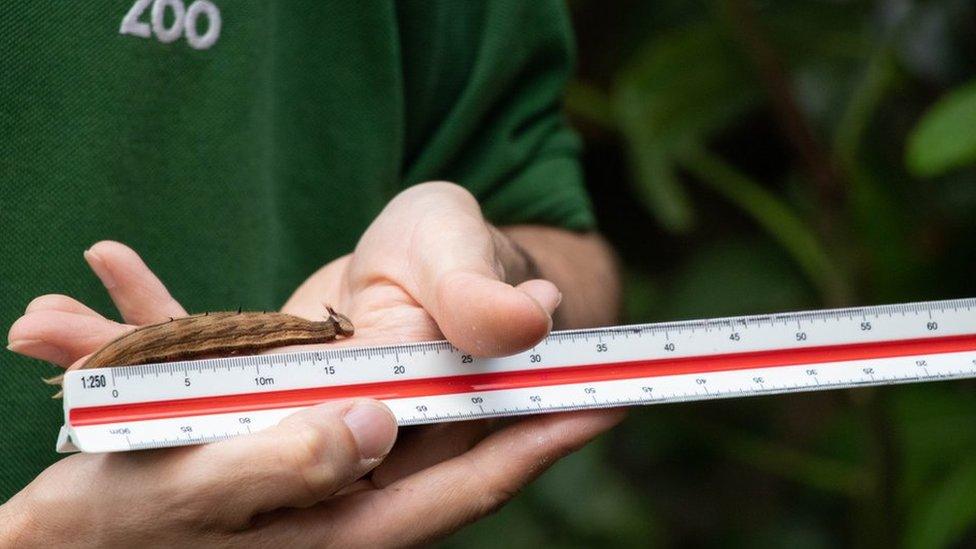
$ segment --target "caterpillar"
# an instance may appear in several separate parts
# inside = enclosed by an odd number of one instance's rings
[[[104,345],[77,368],[82,369],[123,366],[249,354],[287,345],[324,343],[354,335],[354,326],[348,318],[327,307],[329,315],[324,321],[313,321],[283,313],[251,312],[212,312],[188,316],[138,328]],[[63,381],[63,375],[44,380],[47,384],[60,385]],[[53,398],[60,398],[60,392]]]

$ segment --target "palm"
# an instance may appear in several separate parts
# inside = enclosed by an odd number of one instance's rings
[[[301,287],[282,309],[283,312],[312,318],[321,314],[323,298],[355,320],[356,336],[340,344],[357,346],[414,342],[444,339],[435,321],[403,288],[395,284],[374,282],[360,286],[358,291],[334,298],[328,293],[321,293],[317,287],[320,283],[327,287],[340,287],[348,284],[343,279],[347,257],[327,265]],[[381,487],[410,474],[467,449],[488,431],[488,422],[473,422],[466,425],[449,425],[403,429],[398,438],[398,442],[385,461],[372,474],[372,486]]]
[[[346,256],[325,266],[312,276],[296,291],[282,308],[282,312],[317,320],[323,316],[324,304],[329,304],[353,320],[356,328],[355,336],[340,344],[358,346],[412,342],[443,338],[434,320],[400,285],[390,282],[352,280],[347,275],[350,264],[356,260],[351,256]]]
[[[445,232],[451,235],[451,244],[483,256],[495,256],[492,234],[485,225],[472,219],[449,222],[446,229],[442,220],[438,231],[425,232],[426,217],[402,216],[395,208],[385,221],[371,227],[354,253],[336,260],[323,267],[302,284],[282,308],[283,312],[310,318],[321,317],[325,301],[354,319],[356,335],[340,345],[360,346],[405,343],[441,339],[445,337],[434,318],[420,303],[411,282],[418,259],[423,260],[426,250],[439,250],[443,243],[441,239]],[[372,478],[374,485],[381,487],[428,466],[466,451],[490,431],[490,420],[410,429],[401,433],[398,443],[383,464],[374,471]],[[507,312],[498,309],[483,313],[496,316]]]

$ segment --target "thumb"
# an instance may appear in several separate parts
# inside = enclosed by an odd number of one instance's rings
[[[182,481],[197,493],[214,495],[226,513],[224,518],[231,524],[247,523],[253,515],[284,507],[304,507],[326,499],[374,468],[390,450],[395,440],[397,427],[393,414],[381,402],[366,400],[329,402],[302,410],[283,419],[278,426],[250,435],[198,447],[192,454],[192,464],[182,470],[193,477]]]
[[[523,281],[526,258],[485,220],[475,196],[460,186],[445,183],[427,183],[407,189],[391,202],[364,235],[357,247],[355,265],[351,267],[350,278],[370,282],[392,279],[400,284],[433,318],[442,334],[454,345],[465,352],[481,356],[510,354],[530,348],[545,336],[552,327],[551,313],[559,301],[559,292],[552,283],[541,280]]]
[[[527,281],[515,287],[492,277],[468,272],[453,272],[439,279],[436,295],[436,306],[430,309],[441,331],[452,344],[463,350],[479,356],[496,356],[515,353],[532,347],[548,334],[552,327],[552,314],[561,300],[561,294],[553,283],[540,279]]]

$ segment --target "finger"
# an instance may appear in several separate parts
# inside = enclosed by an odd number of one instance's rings
[[[68,296],[57,294],[49,294],[40,296],[32,300],[25,309],[25,313],[34,312],[44,310],[59,311],[102,318],[102,315],[91,309],[80,302]]]
[[[414,504],[413,518],[426,517],[423,531],[406,528],[410,521],[402,519],[384,534],[392,541],[398,528],[415,534],[417,538],[406,543],[422,543],[427,539],[436,539],[496,510],[559,459],[581,447],[622,420],[625,414],[624,410],[599,410],[537,416],[513,424],[487,437],[468,453],[395,483],[386,489],[368,494],[374,499],[371,503],[378,521],[397,521],[397,508],[406,505],[407,498]],[[357,513],[363,513],[363,506],[358,506]]]
[[[428,543],[494,511],[561,457],[579,448],[594,437],[615,425],[624,417],[625,411],[617,409],[554,414],[534,417],[514,424],[489,436],[467,453],[457,458],[429,468],[380,490],[367,490],[353,493],[319,506],[296,513],[280,529],[301,525],[308,535],[320,536],[339,546],[351,543],[373,546],[408,546]],[[361,528],[363,524],[375,525],[368,529]]]
[[[163,284],[142,260],[136,252],[121,243],[110,241],[102,241],[97,243],[84,253],[85,259],[106,288],[125,321],[131,324],[140,325],[159,323],[174,317],[186,316],[185,310],[169,293]]]
[[[373,473],[371,477],[374,486],[382,488],[398,480],[465,453],[488,435],[496,422],[488,420],[434,425],[414,428],[408,432],[401,433],[396,446],[391,453]]]
[[[359,400],[323,404],[292,414],[275,427],[254,434],[200,447],[183,469],[189,477],[185,481],[197,494],[207,494],[224,506],[223,516],[230,524],[247,525],[255,515],[285,507],[304,507],[323,500],[355,481],[376,466],[389,451],[395,441],[397,428],[395,418],[387,407],[376,401]]]
[[[84,356],[94,352],[107,343],[136,328],[100,317],[55,310],[38,310],[26,314],[13,323],[8,333],[8,350],[66,367]]]

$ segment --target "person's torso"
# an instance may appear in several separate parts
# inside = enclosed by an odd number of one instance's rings
[[[189,312],[235,309],[277,309],[299,283],[321,265],[352,250],[360,234],[391,197],[405,186],[429,179],[448,179],[464,185],[477,196],[488,219],[497,224],[540,223],[582,230],[594,225],[577,160],[578,142],[559,115],[559,101],[571,67],[571,30],[562,1],[346,0],[103,0],[64,2],[27,0],[5,3],[0,13],[0,327],[10,326],[34,296],[63,292],[115,318],[108,296],[84,264],[81,253],[96,240],[117,239],[135,247]],[[52,449],[61,417],[60,404],[40,378],[55,374],[55,367],[5,352],[0,353],[0,415],[0,502],[8,498],[57,458]]]
[[[390,1],[381,3],[253,0],[129,0],[89,2],[21,2],[5,5],[0,16],[0,300],[0,326],[10,326],[32,297],[45,293],[66,293],[115,318],[106,294],[84,264],[81,252],[100,239],[120,239],[137,250],[190,312],[235,309],[276,309],[302,280],[321,265],[350,250],[371,219],[404,184],[403,168],[430,128],[439,104],[450,105],[464,78],[466,45],[432,44],[449,71],[435,70],[438,58],[413,63],[419,79],[404,85],[405,49],[425,48],[425,33],[418,31],[405,44],[399,30],[404,8]],[[5,393],[0,399],[6,420],[0,432],[0,501],[5,500],[54,460],[53,437],[60,422],[60,404],[39,378],[54,374],[54,367],[4,352],[0,374]],[[441,100],[407,106],[412,85]],[[454,8],[470,13],[482,8],[460,4]]]

